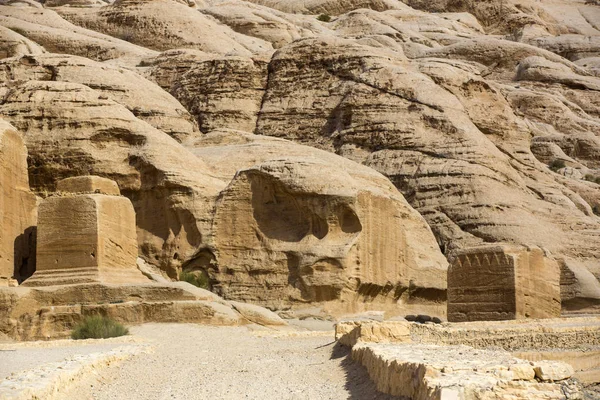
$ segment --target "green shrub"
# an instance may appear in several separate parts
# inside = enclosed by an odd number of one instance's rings
[[[593,182],[599,184],[600,184],[600,176],[595,176],[590,174],[586,174],[584,178],[586,181]]]
[[[317,20],[324,22],[330,22],[331,20],[331,16],[327,14],[320,14],[317,18]]]
[[[179,280],[187,282],[195,286],[208,290],[210,287],[208,276],[204,272],[200,271],[182,271],[179,276]]]
[[[116,337],[126,335],[129,333],[128,329],[116,321],[107,317],[96,315],[87,317],[72,330],[71,337],[76,340],[82,339],[95,338],[93,339]]]
[[[554,159],[549,165],[549,167],[551,170],[556,172],[557,171],[560,169],[565,167],[566,165],[564,161],[565,160],[558,159]]]

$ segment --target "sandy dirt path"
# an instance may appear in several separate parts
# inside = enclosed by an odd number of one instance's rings
[[[332,332],[268,333],[252,331],[244,327],[216,327],[188,324],[147,324],[131,329],[132,335],[151,344],[155,348],[152,353],[139,355],[115,366],[106,368],[77,383],[64,393],[64,399],[264,399],[393,399],[376,391],[363,368],[352,362],[348,355],[348,350],[335,344]]]

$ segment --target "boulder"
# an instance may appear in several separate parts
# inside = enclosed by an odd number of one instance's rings
[[[251,304],[232,301],[228,303],[238,312],[245,318],[251,322],[261,325],[275,326],[278,325],[287,325],[287,323],[276,314],[273,312],[265,308]]]
[[[533,368],[535,372],[535,376],[539,379],[543,381],[559,381],[567,379],[574,375],[574,371],[572,366],[568,364],[563,362],[551,361],[539,361],[534,364]]]

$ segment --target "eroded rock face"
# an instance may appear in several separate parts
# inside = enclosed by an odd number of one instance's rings
[[[273,48],[271,44],[259,39],[254,39],[237,33],[227,26],[220,25],[212,18],[192,9],[187,5],[171,0],[134,1],[128,0],[122,0],[105,7],[88,9],[63,8],[58,11],[64,18],[77,25],[96,31],[117,37],[144,47],[161,51],[179,47],[191,48],[221,54],[229,53],[244,56],[266,52],[272,52]]]
[[[269,82],[257,124],[257,133],[288,138],[335,152],[372,167],[390,178],[414,207],[427,219],[444,251],[476,245],[486,241],[503,241],[538,245],[549,249],[573,269],[581,270],[583,263],[591,274],[598,274],[597,217],[593,212],[596,200],[585,187],[589,184],[583,180],[557,178],[532,153],[530,147],[532,134],[552,140],[585,168],[595,168],[596,118],[568,100],[562,102],[563,111],[542,112],[542,102],[534,117],[534,101],[516,102],[517,95],[539,96],[547,104],[550,99],[574,99],[576,95],[588,96],[595,78],[582,75],[578,67],[551,53],[526,45],[499,41],[493,45],[482,40],[472,40],[433,49],[411,61],[399,51],[373,47],[348,40],[321,38],[300,40],[279,50],[270,63]],[[532,62],[542,59],[572,82],[587,82],[586,90],[568,88],[563,96],[536,89],[541,76],[552,72],[545,67],[535,76]],[[584,297],[593,305],[600,296],[600,285],[588,277],[581,280],[578,289],[564,293],[563,301]],[[532,70],[521,88],[505,82],[510,70],[520,63],[520,70]],[[558,126],[560,115],[565,115],[566,108],[579,118],[564,117],[565,121],[579,120],[578,131],[560,126],[560,131],[547,129],[546,122]],[[479,65],[485,59],[483,49],[489,49],[489,68]],[[483,73],[496,77],[497,81],[482,78]],[[573,152],[575,141],[582,150]]]
[[[31,0],[4,1],[0,15],[0,55],[20,57],[2,63],[8,81],[0,89],[0,112],[24,131],[31,154],[30,176],[34,189],[53,190],[56,180],[73,175],[98,174],[116,179],[137,210],[141,255],[174,275],[197,258],[205,267],[214,265],[217,249],[212,241],[215,200],[239,170],[259,171],[262,164],[280,160],[289,147],[265,149],[268,158],[249,151],[265,144],[253,139],[243,156],[221,149],[202,154],[192,142],[201,140],[201,133],[227,128],[290,139],[335,153],[371,167],[388,177],[430,226],[443,253],[497,241],[548,248],[562,267],[561,292],[565,312],[593,312],[600,303],[599,263],[600,201],[599,143],[600,105],[598,69],[598,5],[557,0],[550,3],[530,0],[340,1],[323,0],[291,1],[270,0],[210,2],[128,0],[97,8],[46,7],[69,3],[61,0],[41,5]],[[67,53],[105,62],[100,64],[43,52]],[[154,81],[174,97],[169,96],[134,73]],[[186,144],[182,146],[163,140],[165,133]],[[318,14],[331,15],[330,23],[317,19]],[[238,176],[229,188],[243,184]],[[312,160],[304,169],[316,168]],[[33,87],[45,81],[44,89]]]
[[[214,266],[196,266],[192,263],[183,268],[207,268],[215,291],[227,298],[256,302],[274,307],[303,302],[323,302],[344,300],[351,304],[362,298],[391,305],[398,302],[441,301],[445,300],[445,278],[446,261],[439,252],[429,228],[384,177],[370,169],[329,153],[282,140],[232,131],[212,132],[194,143],[184,143],[196,155],[215,168],[218,177],[232,182],[219,194],[213,226]]]
[[[32,80],[0,89],[4,95],[0,113],[26,133],[25,140],[29,147],[31,186],[38,191],[54,191],[58,180],[73,176],[92,174],[110,178],[117,182],[122,193],[131,200],[135,208],[140,254],[175,277],[182,261],[194,254],[209,231],[214,199],[226,184],[212,176],[205,164],[168,135],[134,116],[126,107],[104,96],[100,92],[78,83]]]
[[[544,253],[543,249],[493,245],[456,251],[451,257],[451,266],[448,271],[448,320],[452,322],[536,318],[552,318],[559,317],[561,313],[560,296],[560,268],[557,262]]]
[[[16,283],[30,276],[35,268],[35,230],[37,217],[36,198],[34,194],[30,192],[27,171],[27,150],[21,136],[13,126],[0,119],[0,221],[2,234],[0,238],[0,286],[5,286]]]
[[[225,2],[202,9],[202,13],[209,15],[229,26],[234,30],[242,34],[262,39],[272,44],[275,49],[300,38],[330,33],[329,29],[325,25],[311,16],[295,15],[277,11],[271,8],[245,2]]]
[[[157,55],[154,51],[137,46],[120,39],[81,28],[70,23],[63,19],[54,10],[15,6],[13,7],[1,5],[0,10],[0,25],[11,30],[41,46],[48,51],[53,52],[77,55],[100,61],[118,59],[125,65],[135,65],[143,58]],[[33,49],[34,54],[40,50]]]
[[[195,117],[201,132],[227,128],[251,132],[255,129],[266,85],[268,58],[255,57],[213,56],[193,50],[178,50],[163,52],[151,62],[150,77],[182,103]]]
[[[198,129],[192,117],[178,101],[155,85],[137,74],[125,69],[111,66],[81,57],[56,54],[43,54],[45,55],[14,57],[0,61],[0,80],[6,81],[25,81],[29,80],[67,82],[82,84],[97,91],[100,99],[111,99],[123,105],[137,117],[180,141],[187,137],[198,134]]]

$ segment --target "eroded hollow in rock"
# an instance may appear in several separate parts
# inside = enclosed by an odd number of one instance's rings
[[[289,242],[297,242],[303,239],[309,232],[311,228],[311,220],[306,209],[299,204],[298,198],[289,193],[281,184],[273,179],[261,174],[251,174],[250,181],[251,186],[253,215],[260,229],[268,238],[278,240]],[[319,226],[317,228],[319,232],[323,231],[323,227]]]

